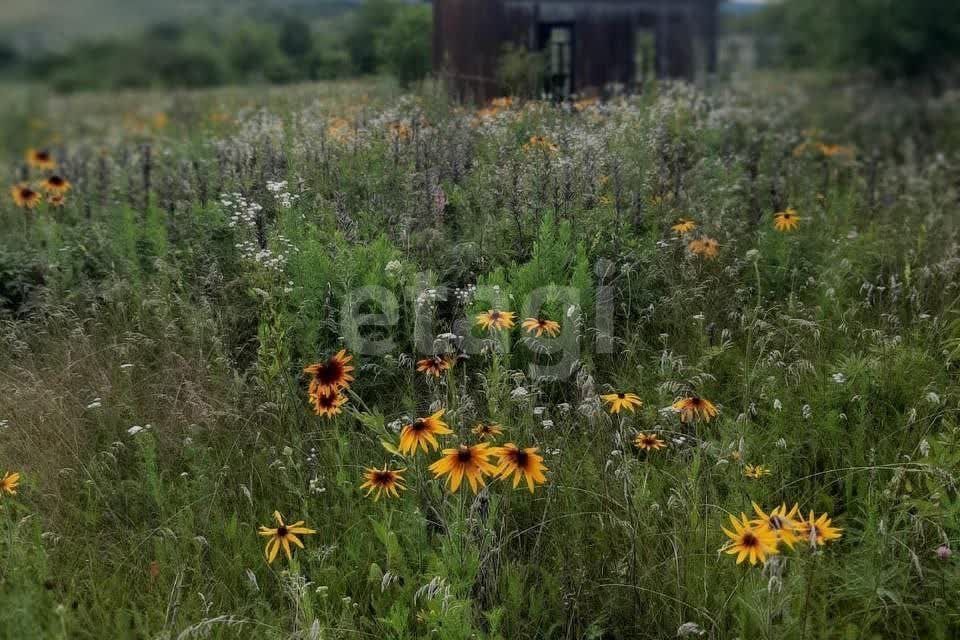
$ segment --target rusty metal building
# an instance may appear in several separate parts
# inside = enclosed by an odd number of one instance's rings
[[[510,43],[543,53],[545,91],[559,97],[600,90],[615,84],[631,89],[653,76],[694,79],[702,72],[713,73],[716,67],[719,0],[434,0],[434,21],[433,50],[435,71],[463,98],[483,101],[498,94],[498,61],[505,44]]]

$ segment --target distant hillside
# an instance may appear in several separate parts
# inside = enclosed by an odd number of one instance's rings
[[[319,18],[335,16],[359,4],[362,0],[68,0],[1,0],[0,5],[0,40],[11,43],[19,49],[59,49],[79,39],[96,39],[113,36],[128,36],[154,23],[166,21],[201,21],[223,22],[249,15],[261,15],[279,12],[295,12],[307,18]]]

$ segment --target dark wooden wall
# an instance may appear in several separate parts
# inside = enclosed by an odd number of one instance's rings
[[[640,28],[653,30],[656,36],[657,73],[662,76],[692,78],[695,71],[694,43],[699,37],[705,47],[708,67],[715,63],[710,37],[715,37],[716,4],[711,9],[678,11],[673,9],[662,14],[643,6],[618,8],[615,12],[595,10],[586,2],[572,13],[566,13],[563,21],[573,23],[573,90],[579,92],[601,88],[612,83],[630,85],[634,78],[635,31]],[[537,25],[542,21],[550,21],[550,15],[537,15],[538,5],[532,2],[509,5],[502,0],[434,0],[434,66],[460,98],[483,101],[497,95],[496,78],[498,56],[504,43],[510,42],[536,49],[541,46]],[[711,6],[710,0],[705,0],[703,7]]]

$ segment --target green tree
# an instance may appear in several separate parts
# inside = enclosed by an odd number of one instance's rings
[[[425,77],[431,71],[431,50],[432,12],[430,6],[411,6],[401,8],[395,15],[389,26],[381,36],[379,49],[384,69],[394,75],[402,85],[406,86]]]
[[[818,65],[848,70],[870,69],[889,81],[899,78],[926,79],[942,86],[944,75],[952,70],[960,60],[960,3],[955,0],[919,0],[913,3],[902,0],[793,0],[771,7],[767,16],[768,24],[781,35],[783,54],[787,62],[796,66]]]
[[[396,0],[366,0],[348,21],[345,38],[345,44],[350,56],[355,72],[359,74],[369,74],[377,72],[381,64],[381,59],[377,44],[393,21],[401,6]]]

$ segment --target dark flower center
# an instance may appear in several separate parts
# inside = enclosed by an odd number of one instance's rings
[[[745,532],[742,537],[741,544],[745,547],[751,548],[754,547],[759,546],[759,540],[753,534],[749,532]]]
[[[772,514],[769,518],[769,523],[772,529],[779,530],[783,528],[783,521],[780,517]]]
[[[322,384],[329,385],[340,381],[344,375],[343,367],[339,361],[335,360],[330,360],[325,364],[319,365],[315,374],[315,379]]]
[[[522,450],[518,450],[514,455],[514,459],[517,466],[521,468],[527,468],[530,464],[530,457],[527,452]]]
[[[48,184],[55,186],[62,186],[64,183],[64,179],[58,176],[51,176],[48,180]]]
[[[467,463],[471,461],[473,457],[473,453],[469,448],[461,446],[457,453],[457,458],[459,462],[463,463]]]
[[[392,483],[392,478],[393,474],[389,471],[377,471],[374,475],[374,484],[381,485],[388,485]]]
[[[622,399],[621,400],[625,399],[625,394],[623,393],[618,393],[617,395],[618,399]]]
[[[415,432],[421,432],[427,430],[427,423],[422,419],[416,419],[411,425],[411,430]]]
[[[500,312],[496,311],[494,311],[490,313],[490,319],[494,321],[496,321],[500,319]]]
[[[286,526],[281,525],[277,529],[277,537],[282,538],[288,535],[288,530]]]

